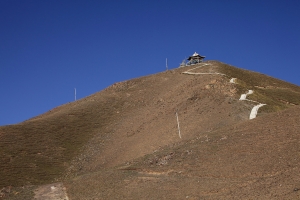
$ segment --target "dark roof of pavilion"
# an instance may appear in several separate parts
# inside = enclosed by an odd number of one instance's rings
[[[191,56],[186,60],[197,59],[202,59],[206,57],[204,56],[202,56],[195,52],[195,53]]]

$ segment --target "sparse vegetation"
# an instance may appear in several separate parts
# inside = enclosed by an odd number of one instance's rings
[[[238,85],[237,84],[238,93],[242,94],[251,89],[255,91],[254,94],[248,96],[248,98],[268,105],[260,108],[259,112],[276,112],[283,109],[287,108],[293,105],[300,105],[300,87],[259,73],[237,68],[226,64],[215,61],[210,61],[218,66],[218,71],[227,75],[230,77],[236,77]]]
[[[196,199],[212,196],[217,198],[230,197],[232,191],[237,197],[244,198],[237,188],[246,193],[255,188],[267,197],[262,189],[259,189],[259,182],[268,183],[273,178],[265,174],[273,173],[283,181],[285,176],[279,174],[288,172],[286,165],[276,163],[281,155],[288,164],[294,166],[293,170],[297,169],[298,160],[291,160],[292,154],[298,151],[297,126],[285,128],[290,131],[282,133],[279,124],[282,120],[288,118],[289,127],[299,121],[297,113],[299,106],[295,106],[296,111],[280,111],[300,103],[300,87],[257,73],[237,68],[215,61],[206,61],[214,65],[204,67],[198,70],[226,74],[227,76],[212,75],[198,76],[181,74],[182,68],[115,84],[100,92],[78,101],[60,106],[44,114],[19,124],[0,127],[0,188],[12,187],[13,193],[9,194],[10,199],[32,198],[34,185],[64,181],[71,199],[122,199],[126,198],[139,199],[158,199],[163,196],[168,199],[192,197]],[[268,105],[259,109],[261,116],[254,120],[248,120],[253,103],[238,100],[241,94],[246,92],[250,89],[255,90],[248,98]],[[178,137],[175,113],[178,109],[182,139]],[[237,84],[228,83],[231,77],[237,78]],[[263,116],[265,115],[277,118],[274,122]],[[286,140],[284,134],[289,135],[290,140]],[[283,151],[277,149],[280,144]],[[183,191],[176,190],[179,186]],[[250,179],[255,181],[250,183]],[[216,189],[212,190],[213,185]]]
[[[61,177],[69,165],[68,163],[78,154],[80,149],[97,133],[102,131],[106,124],[109,123],[114,109],[118,108],[119,105],[122,105],[121,101],[109,101],[95,103],[84,100],[80,102],[76,102],[77,106],[73,106],[69,104],[62,107],[59,112],[48,112],[45,116],[38,119],[29,120],[20,124],[0,127],[0,153],[2,160],[0,163],[0,187],[11,185],[14,186],[21,186],[31,184],[39,184],[48,183],[52,181],[57,180]]]

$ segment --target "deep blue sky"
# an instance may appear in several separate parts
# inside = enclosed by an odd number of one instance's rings
[[[263,73],[295,84],[300,85],[299,71],[300,65],[300,1],[270,0],[211,0],[207,1],[179,0],[121,0],[115,1],[93,0],[0,0],[0,125],[17,123],[43,113],[57,106],[70,102],[74,100],[74,88],[77,88],[77,98],[83,98],[107,87],[113,83],[160,72],[165,70],[165,59],[168,58],[170,68],[177,68],[182,60],[196,51],[210,60],[218,60],[242,68]]]

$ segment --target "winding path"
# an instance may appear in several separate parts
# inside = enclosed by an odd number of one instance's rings
[[[249,119],[253,119],[256,118],[257,113],[259,108],[267,104],[261,104],[260,102],[260,104],[253,107],[251,111]]]
[[[248,93],[244,94],[242,94],[239,100],[248,100],[246,99],[247,95],[252,94],[253,94],[253,90],[249,90]]]
[[[248,90],[248,92],[244,94],[242,94],[239,100],[249,101],[251,102],[258,103],[258,105],[254,106],[251,111],[249,118],[249,119],[253,119],[256,118],[257,114],[259,108],[265,105],[267,104],[265,104],[259,103],[259,102],[247,99],[247,95],[253,94],[255,92],[252,90]],[[211,65],[206,63],[205,63],[201,64],[201,65],[184,72],[182,72],[183,74],[196,75],[201,75],[214,74],[218,75],[227,76],[226,74],[218,73],[197,73],[191,72],[191,71],[201,67]],[[237,78],[231,78],[230,81],[230,83],[236,83]]]

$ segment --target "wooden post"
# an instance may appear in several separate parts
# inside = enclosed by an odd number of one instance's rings
[[[176,112],[176,116],[177,120],[178,128],[179,137],[181,138],[180,128],[178,114],[178,109]]]

